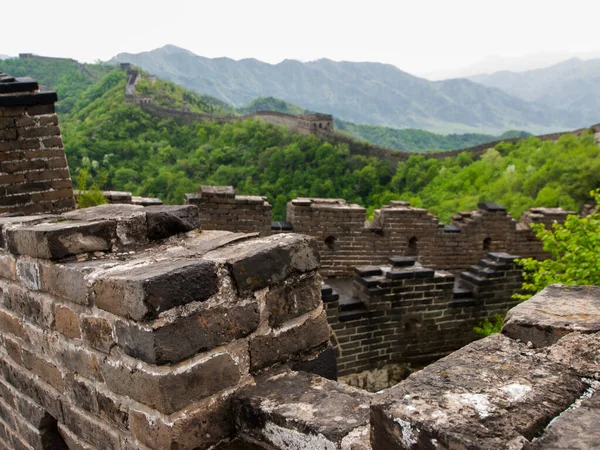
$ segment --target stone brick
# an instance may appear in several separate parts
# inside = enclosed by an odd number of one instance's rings
[[[55,317],[54,328],[59,332],[72,339],[77,339],[81,337],[81,331],[80,331],[78,314],[73,311],[72,309],[65,305],[55,305]]]
[[[82,316],[81,321],[81,328],[85,339],[91,347],[105,353],[109,353],[111,348],[115,343],[112,327],[110,322],[102,317]]]
[[[343,445],[344,439],[357,428],[368,424],[370,396],[366,391],[360,391],[346,385],[301,372],[286,372],[276,375],[268,374],[258,377],[256,384],[237,393],[234,398],[235,414],[239,431],[244,435],[251,437],[259,442],[269,444],[276,448],[285,448],[292,443],[302,448],[321,448],[326,449],[349,448]]]
[[[151,364],[169,364],[179,362],[200,352],[210,350],[219,345],[225,344],[248,335],[257,329],[260,318],[258,303],[253,302],[248,304],[223,307],[211,308],[187,317],[179,318],[173,322],[152,327],[146,326],[142,327],[134,323],[121,321],[116,322],[117,343],[129,355]]]
[[[96,448],[88,444],[79,438],[73,433],[63,424],[58,424],[58,429],[67,446],[69,450],[97,450]]]
[[[85,222],[62,222],[38,225],[29,227],[7,229],[8,248],[12,253],[46,259],[59,259],[82,253],[109,250],[115,237],[116,225],[111,221]]]
[[[193,230],[200,227],[200,217],[198,208],[192,205],[175,205],[171,206],[163,205],[158,206],[150,206],[145,208],[148,230],[148,238],[152,240],[163,239],[173,235]]]
[[[320,259],[316,241],[312,238],[294,234],[280,234],[256,240],[235,244],[228,247],[210,252],[205,257],[226,262],[229,266],[239,291],[242,292],[255,291],[284,280],[289,277],[312,271],[318,268]]]
[[[7,333],[27,341],[27,335],[24,329],[22,320],[15,316],[5,311],[0,310],[0,329],[2,333]]]
[[[296,280],[292,279],[285,281],[282,286],[271,286],[266,296],[266,305],[269,312],[269,324],[273,327],[280,327],[284,322],[316,309],[321,303],[321,278],[317,275],[310,276]]]
[[[520,304],[510,310],[506,317],[502,332],[509,337],[532,343],[534,347],[543,347],[554,344],[562,337],[573,331],[591,333],[600,331],[600,287],[590,286],[569,286],[551,285],[527,301]]]
[[[16,260],[14,256],[9,254],[0,253],[0,277],[11,280],[17,280],[17,275]]]
[[[54,417],[59,420],[63,419],[62,411],[62,407],[60,399],[59,392],[46,383],[34,378],[24,369],[14,365],[8,361],[4,360],[0,360],[0,365],[5,380],[20,392],[34,401]]]
[[[21,316],[26,317],[28,321],[46,329],[50,329],[54,321],[54,309],[53,298],[49,295],[38,292],[29,291],[16,284],[11,284],[5,289],[4,302],[7,307]]]
[[[22,349],[22,357],[24,366],[43,380],[59,392],[64,392],[64,381],[62,372],[53,364],[25,349]]]
[[[96,305],[100,308],[120,316],[130,318],[137,321],[155,318],[161,313],[174,307],[187,304],[191,302],[204,301],[217,292],[217,278],[215,265],[209,261],[165,260],[132,267],[124,266],[109,270],[95,281],[94,288],[96,299]]]
[[[102,366],[102,374],[109,389],[119,395],[124,395],[165,414],[171,414],[182,409],[191,403],[202,400],[223,390],[234,386],[240,381],[243,371],[248,369],[242,366],[228,353],[216,353],[208,356],[202,356],[175,366],[170,366],[165,368],[148,367],[130,362],[125,364],[121,361],[107,360]]]
[[[41,289],[54,295],[61,297],[78,304],[87,306],[92,304],[91,291],[91,281],[87,280],[94,277],[93,276],[119,264],[118,260],[104,259],[103,260],[79,262],[59,263],[44,261],[39,263],[40,271],[40,279]]]
[[[210,448],[220,441],[233,435],[234,429],[234,422],[231,417],[231,394],[225,394],[195,404],[191,411],[167,417],[151,410],[132,408],[130,412],[130,426],[133,436],[143,443],[152,448],[163,449],[196,449],[200,450]]]
[[[76,436],[93,447],[109,450],[120,450],[120,440],[118,434],[111,430],[108,425],[90,415],[82,410],[71,405],[65,406],[64,417],[64,425]]]
[[[543,431],[546,425],[575,401],[587,388],[580,378],[527,347],[502,335],[495,335],[473,343],[416,373],[403,382],[377,396],[371,406],[371,443],[374,448],[430,448],[433,439],[437,446],[489,449],[508,448],[509,442],[528,442]]]
[[[250,343],[251,369],[255,371],[277,362],[289,360],[301,352],[305,352],[328,342],[330,337],[330,331],[325,311],[316,316],[310,315],[307,317],[302,317],[284,325],[280,330],[272,331],[268,334],[264,335],[256,335],[250,338]]]

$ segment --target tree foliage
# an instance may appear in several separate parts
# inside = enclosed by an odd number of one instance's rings
[[[600,213],[596,211],[585,217],[569,216],[564,224],[553,223],[552,229],[548,230],[543,224],[533,224],[532,228],[539,239],[543,242],[544,250],[551,254],[551,258],[543,261],[538,261],[531,258],[521,259],[517,262],[523,267],[525,280],[523,287],[525,294],[517,294],[513,296],[524,301],[551,284],[578,285],[600,285]],[[600,189],[590,193],[594,197],[597,205],[600,204]]]

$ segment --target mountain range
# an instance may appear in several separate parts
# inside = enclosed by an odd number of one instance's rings
[[[486,86],[500,89],[513,96],[529,102],[534,102],[552,108],[561,108],[568,111],[579,111],[584,121],[589,124],[600,121],[600,59],[583,60],[576,58],[572,58],[563,62],[544,68],[522,72],[501,71],[490,74],[484,74],[468,77],[473,81]]]
[[[201,93],[210,95],[240,108],[258,97],[276,97],[313,111],[333,114],[336,118],[357,123],[386,126],[396,128],[415,128],[442,133],[473,132],[497,134],[510,129],[517,129],[535,133],[541,133],[587,126],[598,119],[589,120],[590,114],[585,115],[575,108],[571,110],[520,98],[496,87],[466,79],[455,79],[432,82],[409,74],[391,65],[376,63],[337,62],[325,59],[305,63],[294,60],[286,60],[274,65],[253,59],[235,60],[227,58],[206,58],[174,46],[169,45],[152,51],[135,54],[122,53],[111,59],[109,63],[129,62],[161,77]]]

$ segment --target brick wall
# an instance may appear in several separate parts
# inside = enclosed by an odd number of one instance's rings
[[[256,373],[278,363],[310,370],[312,360],[328,347],[330,332],[320,298],[321,280],[317,272],[319,254],[313,238],[289,234],[258,239],[222,231],[183,233],[171,245],[163,239],[198,228],[200,221],[196,206],[163,206],[105,205],[51,217],[45,216],[1,218],[0,271],[0,448],[21,449],[67,448],[130,449],[204,449],[232,435],[234,423],[230,418],[230,402],[235,392],[252,383]]]
[[[270,234],[272,208],[264,196],[246,196],[236,195],[232,186],[201,186],[196,194],[185,194],[185,203],[197,206],[200,211],[201,228],[208,230],[224,230],[248,233],[253,232],[260,232],[262,236]]]
[[[459,275],[458,280],[449,272],[437,271],[414,264],[414,260],[406,257],[391,258],[389,265],[356,267],[352,295],[341,296],[327,284],[323,288],[323,300],[334,335],[333,340],[338,350],[338,373],[342,376],[392,364],[408,364],[418,367],[430,363],[475,340],[477,336],[472,330],[481,320],[497,313],[503,315],[518,302],[510,297],[520,290],[522,281],[521,271],[514,262],[514,257],[505,253],[489,253],[486,258]]]
[[[14,78],[0,73],[0,213],[22,213],[29,214],[67,211],[74,208],[72,185],[54,105],[57,98],[54,92],[40,90],[38,83],[30,78]]]
[[[351,276],[355,266],[384,264],[391,256],[400,255],[413,256],[422,264],[437,270],[447,270],[456,274],[466,269],[490,252],[507,252],[520,256],[545,257],[541,242],[536,239],[528,224],[533,221],[550,224],[554,221],[564,222],[568,213],[558,208],[536,208],[524,215],[522,221],[517,223],[502,206],[494,204],[481,204],[478,211],[457,214],[449,226],[441,225],[436,217],[421,208],[413,208],[404,202],[394,201],[375,212],[374,221],[365,224],[365,208],[355,204],[349,204],[341,199],[295,199],[287,205],[287,221],[296,232],[313,236],[318,240],[322,256],[321,274],[325,277]]]

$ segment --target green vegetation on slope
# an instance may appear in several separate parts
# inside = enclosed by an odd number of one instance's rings
[[[275,218],[283,218],[286,201],[298,196],[341,197],[373,209],[393,199],[405,199],[414,205],[428,208],[446,223],[456,211],[474,209],[479,201],[494,201],[505,205],[515,217],[532,206],[561,206],[568,209],[578,209],[589,197],[589,191],[600,184],[600,151],[591,135],[581,137],[565,136],[555,143],[530,138],[515,144],[503,143],[485,153],[477,162],[467,153],[441,161],[414,155],[395,169],[386,161],[350,154],[346,145],[333,145],[312,136],[303,136],[287,133],[284,129],[253,120],[225,125],[210,122],[184,126],[172,120],[159,119],[124,101],[125,73],[114,71],[84,92],[76,104],[73,112],[62,124],[70,164],[75,167],[91,167],[93,175],[105,170],[109,173],[106,188],[129,190],[138,195],[157,196],[170,203],[182,203],[184,193],[194,192],[200,184],[234,185],[239,193],[267,195],[274,208]]]
[[[158,79],[151,81],[146,74],[141,78],[136,87],[137,94],[142,95],[152,95],[154,103],[165,108],[179,110],[187,110],[192,112],[234,115],[234,108],[219,100],[213,97],[205,95],[200,95],[187,90],[176,84]]]
[[[108,174],[107,188],[130,190],[138,195],[157,196],[170,203],[182,203],[184,193],[195,192],[199,184],[233,184],[240,193],[267,195],[274,206],[277,217],[282,218],[286,202],[294,197],[304,195],[327,197],[342,197],[362,203],[369,203],[371,194],[389,183],[393,173],[388,162],[357,156],[350,156],[346,146],[333,146],[314,137],[287,133],[284,129],[253,120],[226,125],[208,122],[182,126],[173,120],[159,119],[124,101],[125,73],[113,72],[83,94],[76,111],[62,125],[66,149],[70,164],[75,167],[90,167],[92,175],[98,176],[104,169]]]
[[[82,72],[79,65],[75,61],[65,60],[43,61],[35,59],[9,59],[0,61],[0,71],[16,77],[28,76],[37,80],[40,85],[51,87],[57,92],[59,99],[56,107],[58,114],[68,114],[71,110],[79,95],[87,88],[95,84],[96,79]],[[88,64],[84,67],[93,75],[98,78],[113,70],[113,66],[101,64]]]
[[[474,209],[479,201],[492,201],[502,204],[517,218],[526,210],[534,206],[561,207],[571,210],[578,210],[589,198],[589,191],[600,185],[600,148],[596,145],[593,134],[580,137],[565,135],[556,142],[544,141],[532,137],[516,143],[502,143],[484,153],[480,160],[474,161],[469,153],[462,153],[458,157],[439,161],[421,156],[415,156],[399,166],[390,186],[390,191],[395,192],[415,206],[424,206],[447,222],[453,212]]]
[[[214,123],[180,124],[173,120],[160,119],[125,101],[124,89],[127,76],[123,71],[113,70],[98,81],[82,74],[74,63],[24,60],[22,69],[53,87],[60,86],[72,106],[61,117],[61,127],[72,173],[76,176],[81,168],[89,169],[91,182],[106,178],[105,189],[129,190],[138,195],[157,196],[169,203],[182,203],[184,193],[195,192],[199,184],[232,184],[240,193],[267,195],[274,208],[276,219],[283,218],[286,201],[298,196],[341,197],[368,207],[371,211],[393,199],[409,200],[413,206],[426,207],[446,222],[456,211],[474,209],[479,201],[494,201],[505,205],[516,218],[531,206],[558,206],[576,210],[589,199],[589,191],[600,186],[600,152],[591,135],[579,137],[565,136],[555,143],[530,138],[514,144],[503,143],[488,151],[477,162],[467,153],[440,161],[416,155],[395,167],[374,157],[352,155],[346,145],[332,145],[313,136],[303,136],[287,133],[284,129],[256,121],[225,125]],[[157,81],[141,85],[143,90],[165,104],[179,106],[184,102],[196,111],[209,112],[220,106],[196,97],[175,86]],[[0,70],[25,75],[15,71],[17,60],[10,67],[0,66]],[[66,83],[70,78],[79,79],[81,83]],[[59,64],[68,65],[56,71]]]
[[[452,150],[471,147],[490,142],[513,138],[522,138],[531,134],[521,131],[508,131],[498,136],[474,133],[441,135],[422,130],[410,129],[398,129],[369,125],[357,125],[347,122],[336,120],[336,128],[356,138],[368,141],[379,146],[417,152],[431,150]]]

